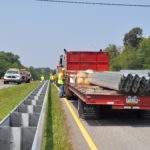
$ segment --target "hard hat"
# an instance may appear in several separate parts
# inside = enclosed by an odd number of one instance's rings
[[[60,56],[63,56],[63,54],[60,54]]]

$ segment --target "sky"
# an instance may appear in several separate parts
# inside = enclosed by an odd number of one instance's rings
[[[122,47],[124,34],[128,32],[135,27],[139,27],[143,29],[143,37],[150,37],[150,8],[128,7],[106,6],[86,5],[54,3],[37,1],[35,0],[1,0],[0,5],[0,51],[11,52],[20,56],[20,60],[22,64],[28,67],[30,66],[39,67],[49,67],[53,69],[58,65],[59,55],[63,53],[64,48],[69,51],[76,50],[97,51],[100,49],[104,49],[110,44],[115,44]],[[82,1],[103,2],[119,3],[140,4],[150,4],[147,0],[84,0]]]

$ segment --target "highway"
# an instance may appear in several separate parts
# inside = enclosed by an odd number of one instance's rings
[[[147,116],[145,115],[142,119],[138,119],[135,113],[132,112],[111,110],[112,111],[105,112],[102,118],[98,120],[86,119],[79,119],[82,124],[87,132],[90,136],[92,140],[95,145],[97,150],[149,150],[150,148],[150,141],[149,143],[150,135],[150,117],[147,112]],[[65,99],[61,99],[66,116],[67,120],[68,127],[70,131],[70,137],[75,150],[89,150],[92,148],[89,148],[89,144],[85,139],[74,119],[69,110],[65,102]],[[77,117],[78,116],[77,109],[77,101],[73,101],[69,100],[69,102],[75,113]]]
[[[7,87],[17,86],[14,84],[5,84],[4,86],[4,83],[0,81],[0,89],[9,88]]]

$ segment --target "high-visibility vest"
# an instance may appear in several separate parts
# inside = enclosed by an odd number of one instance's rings
[[[58,84],[64,84],[63,75],[63,73],[59,73],[58,76]]]
[[[56,75],[50,75],[50,80],[55,80],[56,79]]]
[[[43,81],[44,80],[44,76],[41,76],[41,80]]]
[[[50,80],[54,80],[54,79],[53,75],[50,75]]]

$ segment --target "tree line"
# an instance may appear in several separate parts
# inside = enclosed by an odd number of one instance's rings
[[[10,68],[16,68],[20,69],[24,68],[28,70],[30,73],[31,71],[31,73],[33,80],[40,80],[41,75],[43,74],[45,77],[45,79],[49,79],[49,76],[51,72],[51,69],[49,68],[35,68],[31,66],[32,67],[26,67],[23,65],[21,63],[19,59],[20,58],[19,56],[14,54],[10,52],[8,52],[0,51],[0,78],[2,78],[3,77],[5,72]]]
[[[150,69],[150,37],[146,38],[147,37],[143,37],[143,31],[141,28],[138,27],[131,29],[129,32],[124,35],[123,41],[124,45],[122,47],[118,47],[114,44],[111,44],[104,50],[110,52],[110,69],[113,71],[118,71],[124,69]]]

